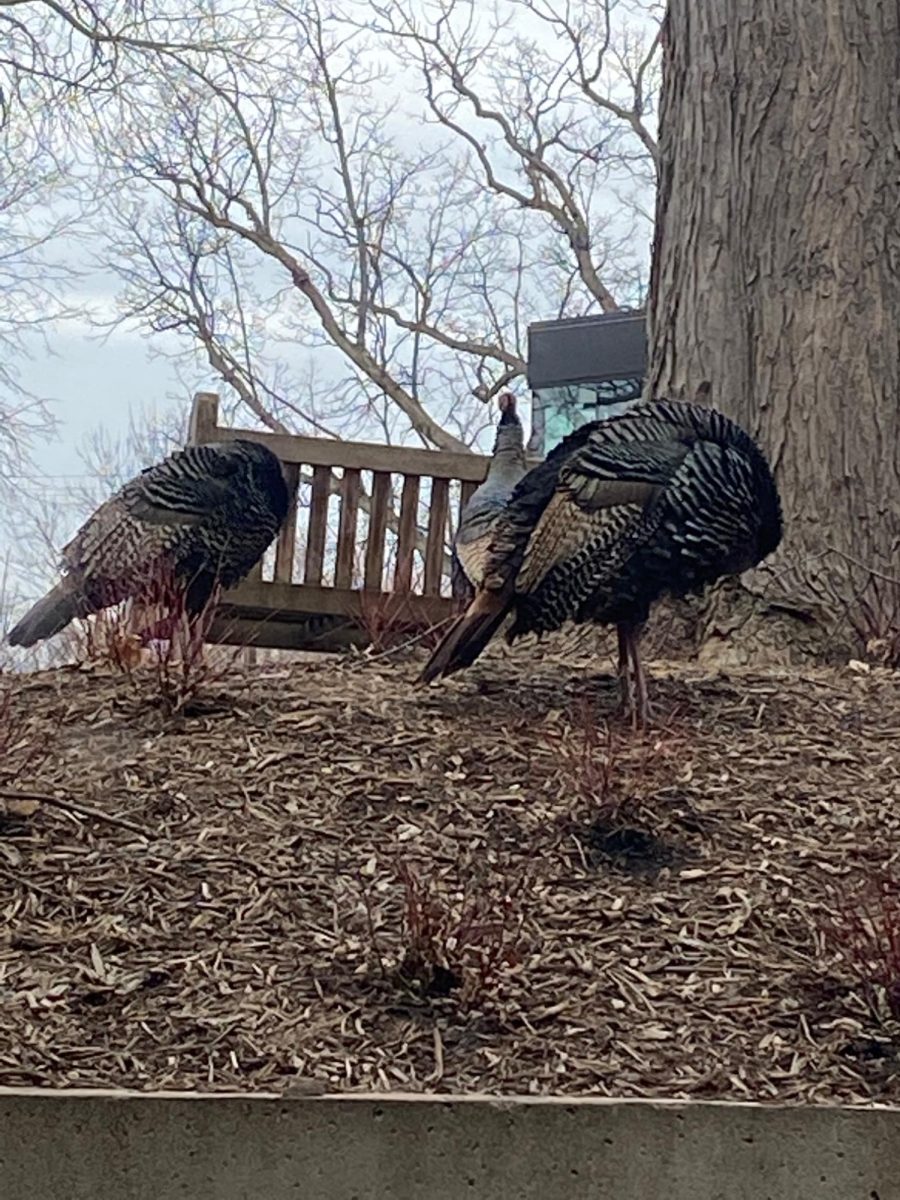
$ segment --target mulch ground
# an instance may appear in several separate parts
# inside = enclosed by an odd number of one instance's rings
[[[168,714],[156,705],[154,671],[127,676],[75,669],[0,678],[0,1085],[277,1090],[393,1089],[695,1097],[797,1102],[900,1100],[900,945],[900,903],[892,883],[900,849],[900,693],[897,676],[884,670],[713,671],[663,662],[652,667],[653,729],[638,735],[612,713],[616,694],[602,662],[524,650],[490,655],[459,680],[421,691],[411,686],[419,663],[324,658],[294,666],[266,665],[206,681],[184,713]]]

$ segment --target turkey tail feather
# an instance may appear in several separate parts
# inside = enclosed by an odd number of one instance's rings
[[[32,607],[7,635],[9,645],[29,647],[60,632],[76,617],[84,614],[83,599],[75,589],[70,579],[64,579]]]
[[[512,596],[482,591],[465,611],[450,627],[441,642],[431,656],[419,678],[420,683],[428,683],[440,677],[445,677],[471,665],[477,658],[502,624],[511,606]]]

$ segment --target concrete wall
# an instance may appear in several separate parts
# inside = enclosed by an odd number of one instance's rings
[[[0,1090],[0,1199],[5,1200],[416,1200],[772,1200],[900,1200],[900,1109],[768,1108],[755,1105],[388,1096],[296,1098]]]

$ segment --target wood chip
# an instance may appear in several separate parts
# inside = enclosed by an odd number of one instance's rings
[[[219,682],[197,714],[168,719],[151,702],[151,681],[137,672],[134,683],[98,670],[0,678],[10,696],[15,730],[0,756],[0,1085],[262,1090],[308,1095],[345,1088],[668,1096],[812,1103],[900,1102],[900,1030],[835,945],[832,930],[859,881],[897,869],[900,821],[900,687],[886,670],[729,670],[727,677],[684,663],[651,664],[654,728],[645,738],[612,713],[616,689],[589,678],[607,665],[585,655],[556,653],[551,640],[543,650],[490,651],[469,673],[431,690],[412,686],[420,662],[330,658]],[[418,946],[448,959],[429,993],[411,982],[411,879],[445,925],[436,949],[421,931]]]

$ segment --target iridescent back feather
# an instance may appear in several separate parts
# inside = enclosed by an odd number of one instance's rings
[[[653,602],[666,592],[682,595],[757,564],[778,546],[782,533],[781,505],[768,464],[751,437],[721,413],[689,402],[658,401],[638,404],[621,416],[583,426],[558,445],[545,461],[521,480],[495,524],[484,566],[483,585],[471,607],[471,637],[463,616],[431,658],[422,679],[450,673],[472,662],[512,609],[516,617],[507,637],[556,629],[568,620],[641,624]]]

